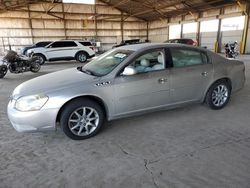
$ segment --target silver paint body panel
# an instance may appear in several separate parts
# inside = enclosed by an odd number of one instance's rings
[[[11,122],[15,129],[20,132],[51,130],[56,128],[56,120],[59,110],[69,101],[77,97],[87,97],[92,96],[102,101],[105,107],[107,119],[111,120],[153,111],[163,109],[168,109],[194,102],[203,102],[207,91],[212,84],[217,80],[223,78],[227,78],[231,80],[232,90],[234,92],[242,88],[245,81],[244,64],[239,61],[226,59],[210,51],[200,48],[183,45],[173,44],[140,44],[136,45],[126,46],[114,49],[130,50],[134,52],[123,62],[107,75],[102,77],[95,77],[79,71],[75,68],[57,72],[38,77],[23,83],[14,90],[8,106],[8,115]],[[205,52],[209,58],[210,63],[206,64],[179,68],[167,68],[163,70],[128,76],[122,76],[118,74],[128,64],[136,57],[140,54],[145,51],[162,48],[181,48],[184,47],[190,49],[199,50]],[[36,94],[44,94],[48,96],[49,100],[39,111],[21,112],[14,108],[15,101],[22,96],[34,95]]]

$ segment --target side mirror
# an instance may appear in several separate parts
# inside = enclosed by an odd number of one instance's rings
[[[136,73],[136,72],[135,68],[129,66],[125,68],[121,75],[128,76],[137,74]]]

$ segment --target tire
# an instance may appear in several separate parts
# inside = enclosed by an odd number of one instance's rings
[[[227,81],[223,80],[218,80],[220,81],[215,82],[209,89],[206,96],[206,102],[208,106],[212,109],[217,110],[221,109],[226,106],[230,99],[231,91],[231,87],[229,83]]]
[[[86,62],[88,58],[88,54],[85,52],[78,52],[76,55],[76,60],[81,63],[85,63]]]
[[[46,59],[44,55],[40,54],[35,54],[31,57],[39,59],[39,64],[42,65],[45,63]]]
[[[102,107],[94,101],[86,99],[76,99],[78,100],[74,100],[68,104],[64,107],[60,117],[60,125],[64,133],[70,138],[74,140],[81,140],[86,139],[92,137],[97,134],[100,130],[104,123],[104,113]],[[85,113],[84,112],[85,109]]]
[[[2,65],[1,67],[0,65],[0,80],[2,77],[3,79],[6,74],[7,74],[8,68],[6,65]]]
[[[41,67],[40,63],[38,62],[35,62],[31,63],[31,66],[30,71],[35,73],[39,72],[39,71]]]

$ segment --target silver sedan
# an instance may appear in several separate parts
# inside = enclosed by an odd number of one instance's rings
[[[8,105],[8,113],[9,119],[16,130],[20,132],[30,132],[48,130],[55,130],[57,123],[61,127],[64,133],[69,137],[76,140],[85,139],[97,134],[106,119],[107,121],[162,109],[166,109],[197,102],[201,103],[205,102],[213,109],[217,110],[222,108],[228,103],[231,93],[237,91],[243,87],[245,80],[245,67],[243,63],[239,61],[226,59],[210,51],[201,48],[183,45],[173,44],[138,44],[136,45],[126,46],[114,49],[100,56],[84,66],[61,71],[41,76],[23,83],[14,90]]]

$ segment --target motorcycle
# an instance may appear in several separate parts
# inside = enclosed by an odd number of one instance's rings
[[[239,55],[238,48],[238,44],[236,40],[235,42],[231,43],[226,43],[225,46],[225,53],[227,58],[235,58]]]
[[[39,71],[41,67],[39,59],[36,57],[28,57],[23,55],[19,55],[14,51],[11,50],[7,52],[7,53],[3,58],[2,62],[2,66],[0,63],[0,78],[2,78],[6,75],[8,70],[12,73],[17,74],[29,71],[36,73],[39,72]]]

